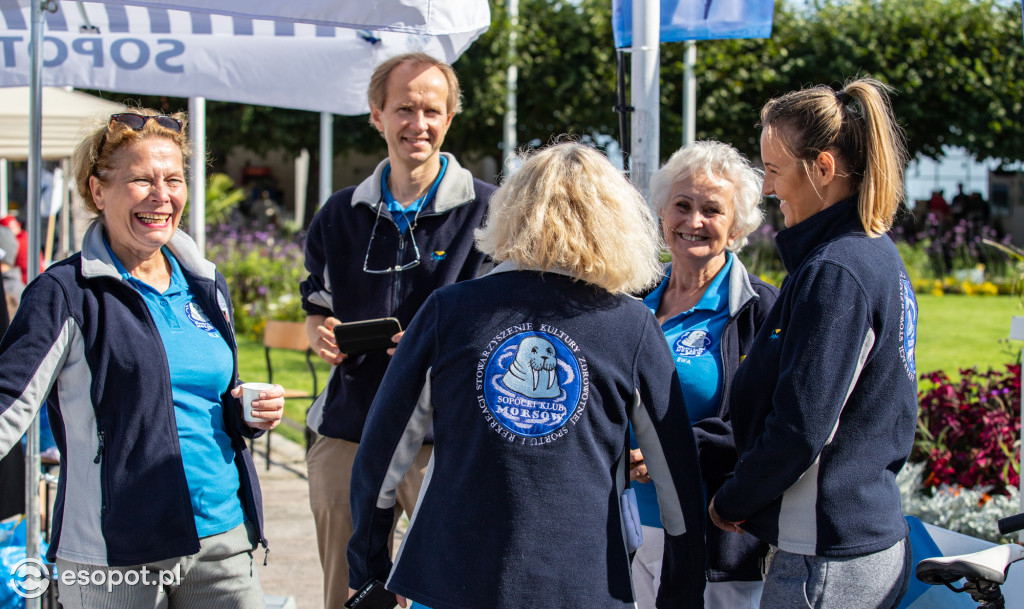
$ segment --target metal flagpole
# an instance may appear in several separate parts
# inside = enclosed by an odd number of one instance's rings
[[[649,201],[649,180],[658,166],[659,154],[659,108],[660,86],[659,77],[660,55],[660,0],[636,0],[633,4],[633,20],[631,70],[631,97],[634,110],[632,120],[631,165],[630,179],[643,195]]]
[[[511,172],[511,160],[515,157],[517,145],[517,82],[518,76],[517,59],[518,7],[518,0],[508,0],[507,4],[508,8],[509,25],[508,48],[506,56],[508,63],[506,79],[507,83],[506,108],[504,119],[504,135],[502,172]]]
[[[683,92],[683,140],[682,145],[687,145],[695,141],[695,132],[696,114],[695,110],[696,100],[696,80],[695,75],[696,53],[696,45],[693,40],[685,41]]]

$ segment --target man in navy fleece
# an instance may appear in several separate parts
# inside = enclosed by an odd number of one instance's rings
[[[369,407],[391,358],[384,351],[355,355],[339,352],[332,330],[337,323],[395,316],[405,328],[428,296],[439,287],[476,276],[485,258],[473,245],[473,230],[480,225],[494,186],[475,179],[452,155],[439,151],[452,120],[460,108],[460,89],[453,68],[424,54],[406,54],[385,61],[374,71],[368,91],[371,123],[387,141],[388,155],[366,181],[333,194],[314,219],[309,230],[306,249],[307,279],[301,284],[307,335],[314,351],[333,366],[326,388],[312,407],[306,423],[321,436],[308,455],[310,497],[325,580],[324,598],[326,607],[340,607],[348,597],[348,566],[345,550],[352,532],[349,498],[350,473]],[[398,491],[397,517],[412,512],[432,449],[429,443],[422,448]]]

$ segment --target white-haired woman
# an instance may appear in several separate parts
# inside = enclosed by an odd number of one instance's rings
[[[646,307],[628,294],[652,285],[663,273],[656,259],[661,245],[655,219],[638,193],[599,152],[576,143],[560,143],[535,154],[491,198],[487,223],[477,234],[478,247],[500,264],[489,276],[438,289],[409,326],[372,406],[353,471],[352,507],[355,532],[349,545],[350,581],[357,586],[371,579],[386,580],[388,590],[435,609],[458,607],[520,608],[525,607],[633,608],[628,548],[619,503],[628,468],[627,427],[631,421],[658,489],[666,532],[678,559],[665,571],[662,606],[702,607],[705,517],[696,451],[674,365],[657,322]],[[429,473],[394,567],[387,550],[395,486],[430,428],[435,442]]]
[[[651,199],[672,258],[663,280],[643,301],[655,314],[674,357],[698,451],[702,476],[709,499],[732,473],[736,458],[727,399],[732,376],[777,297],[777,290],[749,273],[734,253],[744,246],[748,237],[764,220],[760,207],[761,176],[735,148],[716,141],[698,141],[679,149],[651,179]],[[760,596],[761,582],[759,559],[767,548],[758,539],[709,527],[707,541],[708,561],[705,606],[711,608],[757,608]],[[632,568],[639,609],[653,608],[662,567],[663,537],[655,489],[647,477],[643,452],[635,449],[632,471],[643,526],[645,542],[635,557]]]

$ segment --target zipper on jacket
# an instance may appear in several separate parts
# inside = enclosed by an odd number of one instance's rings
[[[97,453],[94,459],[94,464],[99,464],[104,453],[105,435],[104,431],[100,430],[97,432],[98,438],[98,446]]]
[[[400,304],[401,293],[402,273],[400,270],[393,273],[394,277],[394,295],[392,311],[396,311]],[[396,269],[400,267],[404,258],[404,251],[406,246],[405,233],[400,231],[399,232],[398,251],[396,259]],[[406,230],[413,230],[413,226],[409,225]]]
[[[105,456],[105,433],[102,429],[97,431],[98,443],[97,453],[94,459],[94,464],[99,464],[100,466],[101,504],[101,513],[104,514],[107,512],[107,502],[109,495],[107,487],[106,479],[103,472],[104,468],[102,462]]]

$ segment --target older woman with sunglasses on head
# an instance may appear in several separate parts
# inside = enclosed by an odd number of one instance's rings
[[[0,346],[0,455],[17,442],[45,400],[62,458],[48,559],[58,561],[60,601],[65,609],[104,607],[263,607],[263,598],[251,553],[263,539],[259,485],[245,439],[277,426],[282,415],[283,389],[275,385],[252,404],[256,423],[243,421],[230,297],[223,277],[177,226],[186,202],[186,170],[189,153],[182,114],[164,116],[148,110],[113,115],[79,144],[72,161],[77,191],[96,218],[85,233],[81,252],[53,265],[26,289],[21,306]]]

